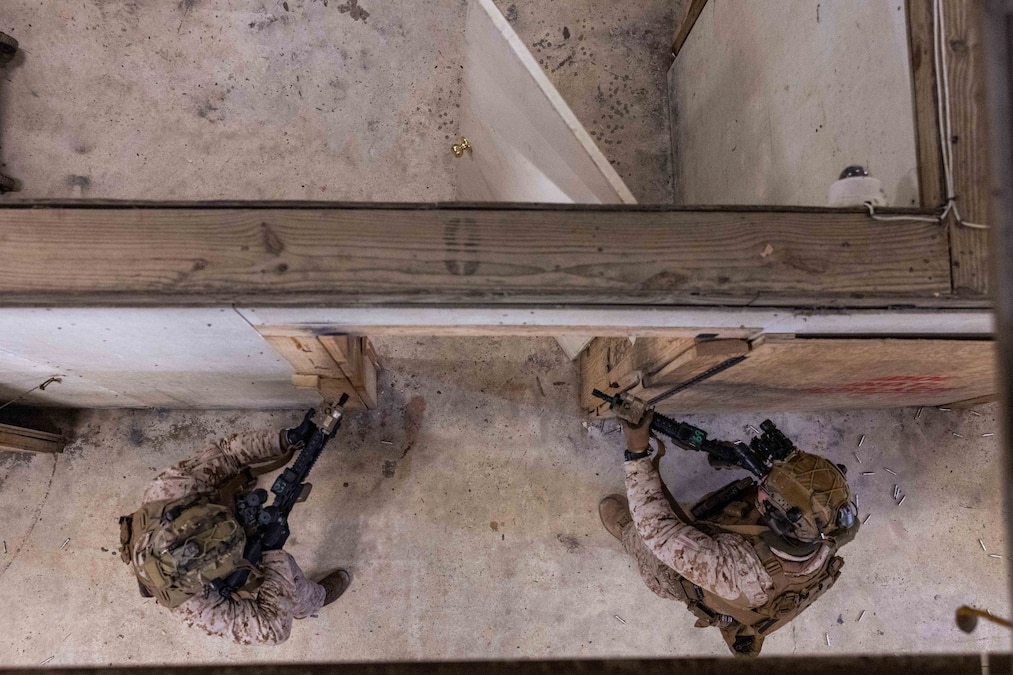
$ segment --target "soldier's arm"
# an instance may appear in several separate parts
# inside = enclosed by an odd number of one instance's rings
[[[296,586],[288,555],[282,551],[268,551],[264,555],[261,567],[265,577],[254,599],[233,600],[224,598],[212,591],[208,596],[198,595],[178,607],[173,611],[181,615],[185,623],[210,635],[226,637],[239,644],[277,645],[288,639],[292,627],[296,593]]]
[[[767,601],[773,583],[752,546],[741,536],[734,534],[720,534],[713,537],[680,520],[673,511],[663,492],[661,480],[650,459],[644,458],[625,462],[627,494],[635,526],[645,545],[662,562],[693,583],[727,600],[735,600],[743,596],[751,607],[760,606]]]
[[[143,504],[155,501],[179,499],[192,494],[215,491],[232,479],[246,466],[270,460],[283,454],[281,435],[278,431],[262,431],[258,432],[236,434],[220,440],[197,455],[163,472],[150,483],[144,494]]]

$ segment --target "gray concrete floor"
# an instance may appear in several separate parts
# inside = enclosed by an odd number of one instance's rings
[[[0,90],[0,157],[5,172],[23,182],[23,191],[4,200],[40,198],[149,199],[274,199],[378,201],[436,201],[454,198],[452,140],[456,136],[466,0],[437,0],[420,7],[410,0],[373,3],[368,0],[268,0],[261,2],[190,0],[169,3],[51,0],[42,8],[32,0],[6,0],[0,7],[0,29],[20,39],[24,53],[4,72]],[[666,86],[668,42],[675,5],[648,0],[618,4],[572,0],[561,4],[518,0],[499,3],[577,114],[642,202],[671,202],[671,178]]]
[[[6,454],[0,457],[0,535],[8,547],[0,571],[0,650],[7,665],[34,665],[54,655],[52,666],[75,664],[240,661],[302,661],[600,656],[722,655],[726,649],[716,632],[695,629],[684,607],[652,596],[617,543],[600,526],[595,508],[599,497],[622,488],[621,434],[586,427],[578,408],[576,370],[549,339],[387,339],[376,340],[385,364],[380,409],[352,417],[314,472],[314,495],[298,510],[290,549],[314,577],[344,564],[356,575],[348,595],[313,619],[297,622],[291,640],[279,648],[241,648],[185,628],[150,600],[141,600],[131,576],[116,554],[118,516],[135,508],[146,480],[230,431],[291,425],[298,412],[103,411],[86,413],[67,452],[59,457]],[[1007,649],[1009,634],[988,624],[969,637],[953,626],[953,609],[966,602],[1009,616],[1006,560],[989,558],[978,544],[1005,555],[1000,487],[1000,455],[996,438],[980,437],[997,429],[997,407],[987,405],[977,413],[907,410],[775,416],[775,420],[798,444],[848,464],[868,522],[844,553],[846,565],[839,583],[791,626],[767,640],[766,654],[949,652]],[[671,450],[663,461],[664,477],[685,503],[740,474],[710,471],[702,455]],[[745,426],[762,420],[746,414],[690,418],[719,437],[746,438]],[[896,481],[909,498],[896,507],[890,494]],[[861,464],[852,455],[862,434]]]

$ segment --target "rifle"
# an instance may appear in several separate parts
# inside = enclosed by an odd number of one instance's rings
[[[797,448],[769,419],[761,423],[762,434],[752,439],[749,444],[710,439],[705,431],[687,423],[678,421],[654,411],[650,426],[651,430],[670,438],[674,444],[686,450],[707,452],[709,463],[717,468],[740,467],[762,479],[768,472],[774,461],[782,460]],[[617,417],[635,425],[640,423],[644,416],[654,408],[641,400],[626,393],[619,393],[612,397],[596,389],[592,393],[595,397],[607,401]]]
[[[264,506],[269,494],[262,488],[253,491],[237,502],[237,518],[248,534],[243,558],[253,565],[260,564],[265,551],[282,549],[290,534],[288,518],[294,505],[306,499],[312,486],[305,481],[329,440],[333,438],[340,426],[344,412],[343,407],[349,397],[344,393],[336,404],[329,405],[315,412],[311,409],[312,423],[316,427],[306,445],[301,449],[295,461],[280,474],[271,487],[271,491],[275,496],[271,505]],[[248,568],[236,570],[226,577],[212,582],[211,588],[227,599],[246,585],[250,572]]]

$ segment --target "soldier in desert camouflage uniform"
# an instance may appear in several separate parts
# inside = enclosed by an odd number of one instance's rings
[[[701,504],[713,495],[729,495],[729,499],[719,499],[704,521],[694,521],[666,497],[660,476],[650,457],[650,427],[653,409],[636,425],[622,421],[626,436],[625,475],[627,497],[609,494],[598,506],[603,525],[636,561],[645,584],[660,597],[684,602],[698,619],[696,627],[717,626],[734,655],[758,656],[765,637],[786,624],[823,594],[837,579],[844,561],[834,554],[858,532],[857,509],[842,467],[798,449],[774,464],[758,484],[746,477],[702,499]]]
[[[307,579],[293,557],[282,550],[266,550],[253,578],[259,580],[233,597],[224,597],[207,584],[244,566],[241,534],[231,506],[225,506],[239,484],[248,483],[251,474],[242,475],[250,465],[283,464],[312,432],[308,416],[299,427],[278,432],[268,431],[238,434],[222,439],[192,458],[160,474],[147,486],[140,511],[121,519],[121,555],[137,576],[142,595],[155,597],[185,623],[210,635],[227,637],[240,644],[280,644],[289,637],[294,619],[306,618],[339,598],[352,579],[346,570],[338,569],[317,583]]]

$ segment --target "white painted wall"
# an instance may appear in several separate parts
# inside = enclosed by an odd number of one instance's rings
[[[50,376],[61,376],[63,381],[29,397],[26,402],[75,407],[240,408],[299,407],[317,402],[316,394],[291,387],[292,369],[234,309],[0,309],[0,403],[36,386]]]
[[[724,309],[702,308],[615,308],[564,310],[542,308],[462,309],[336,308],[89,309],[0,309],[0,404],[55,375],[64,380],[26,398],[28,403],[75,407],[242,408],[297,408],[317,403],[317,394],[291,386],[292,367],[272,351],[253,325],[299,325],[329,332],[347,332],[371,335],[554,335],[592,332],[601,335],[692,335],[730,330],[743,338],[767,332],[803,335],[937,335],[980,337],[993,333],[993,316],[986,310],[947,311],[908,310],[847,312],[826,310],[816,312],[747,308]]]
[[[675,201],[679,204],[749,204],[826,205],[828,187],[848,164],[861,164],[882,182],[890,206],[916,206],[917,186],[913,107],[904,3],[898,0],[710,0],[669,72],[673,141]]]

